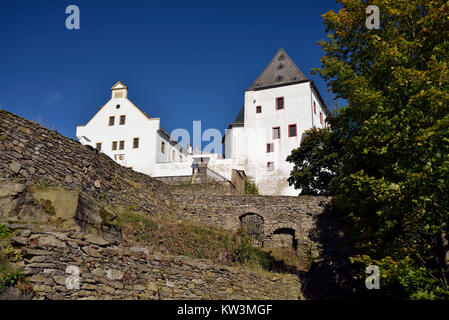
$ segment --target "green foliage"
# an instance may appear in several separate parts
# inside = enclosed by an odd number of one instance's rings
[[[260,249],[253,246],[252,242],[252,238],[249,236],[244,236],[238,246],[234,250],[234,259],[240,263],[245,265],[254,266],[259,266],[266,270],[272,270],[274,266],[274,260],[272,256],[268,253]]]
[[[6,239],[12,232],[11,230],[4,225],[2,224],[0,224],[0,239]]]
[[[4,225],[0,223],[0,292],[4,290],[6,287],[15,285],[19,282],[23,282],[25,278],[20,270],[14,269],[11,264],[11,261],[17,261],[22,258],[20,254],[11,246],[10,242],[10,238],[12,234],[12,231]]]
[[[246,180],[245,183],[245,194],[255,194],[255,195],[259,194],[258,188],[257,188],[256,184],[248,180]]]
[[[20,282],[24,282],[25,281],[25,277],[20,270],[15,270],[2,274],[0,274],[0,292],[7,287],[16,285]]]
[[[449,251],[447,243],[449,231],[449,40],[449,4],[446,0],[428,1],[395,1],[381,0],[375,1],[381,12],[381,29],[369,31],[365,25],[367,1],[339,0],[344,8],[337,13],[330,11],[323,16],[329,38],[320,42],[325,54],[321,60],[322,67],[313,71],[326,80],[338,98],[346,99],[348,104],[330,119],[331,133],[317,133],[310,139],[310,145],[300,149],[289,158],[297,165],[289,181],[311,193],[322,189],[334,195],[332,205],[350,235],[355,252],[352,257],[354,272],[362,272],[368,264],[379,264],[382,277],[380,295],[416,299],[448,299],[449,263],[444,260]],[[319,177],[321,170],[330,168],[336,174],[332,177]],[[323,154],[320,150],[330,150]]]
[[[294,186],[297,189],[301,189],[301,195],[330,195],[329,183],[338,171],[338,150],[339,146],[335,137],[328,128],[323,129],[313,128],[304,133],[304,138],[301,143],[300,147],[292,151],[292,154],[287,157],[287,161],[294,163],[294,167],[288,180],[289,184]]]

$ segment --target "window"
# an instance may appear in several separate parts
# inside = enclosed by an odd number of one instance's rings
[[[280,97],[276,98],[276,110],[279,110],[284,109],[284,97]]]
[[[96,149],[99,151],[101,151],[102,147],[102,143],[96,143]]]
[[[120,141],[119,144],[119,150],[124,150],[125,145],[125,141]]]
[[[124,125],[126,120],[126,116],[125,115],[121,115],[120,118],[120,125]]]
[[[165,153],[165,142],[162,142],[161,145],[161,152],[164,153]]]
[[[274,169],[274,162],[270,162],[272,161],[268,162],[267,163],[267,171],[273,171]]]
[[[172,160],[174,163],[175,159],[175,152],[173,149],[172,154]]]
[[[114,98],[123,98],[123,92],[117,92],[115,93],[114,94]]]
[[[116,107],[116,109],[119,109],[120,108],[120,104],[117,104]]]
[[[124,154],[120,154],[119,156],[119,160],[124,160],[125,156]]]
[[[112,144],[112,150],[117,150],[117,141],[113,141]]]
[[[267,153],[274,152],[274,144],[272,143],[268,143],[267,146]]]
[[[262,106],[257,106],[256,109],[256,113],[262,113]]]
[[[114,126],[115,121],[115,117],[114,116],[110,116],[112,117],[109,117],[109,126]]]
[[[297,136],[297,128],[296,124],[291,124],[293,125],[289,125],[289,137],[293,137]]]
[[[139,138],[134,138],[133,141],[133,148],[135,149],[139,148]]]
[[[323,116],[321,111],[320,114],[320,123],[323,124]]]
[[[316,102],[313,102],[314,106],[314,114],[316,114]]]
[[[273,130],[272,136],[273,134],[273,139],[280,139],[280,127],[273,127],[272,131]]]

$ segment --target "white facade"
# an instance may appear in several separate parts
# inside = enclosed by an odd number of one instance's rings
[[[170,139],[169,135],[160,127],[160,119],[150,117],[137,108],[127,97],[127,87],[119,81],[111,88],[112,92],[111,98],[86,125],[77,127],[76,136],[82,144],[89,145],[108,155],[121,165],[132,168],[136,171],[156,176],[162,171],[173,171],[173,167],[164,170],[168,163],[175,164],[179,167],[176,171],[177,175],[187,175],[192,173],[189,162],[189,153],[178,144]]]
[[[268,66],[249,89],[245,91],[245,97],[243,111],[229,128],[226,133],[224,141],[225,159],[235,159],[236,165],[243,166],[247,176],[252,178],[258,187],[260,194],[297,196],[300,192],[289,186],[287,179],[290,175],[293,165],[285,160],[292,151],[300,146],[302,134],[307,130],[313,127],[321,128],[325,126],[328,112],[312,81],[306,78],[282,49],[275,56]],[[282,101],[278,104],[278,98]]]
[[[244,167],[246,175],[253,178],[261,194],[286,195],[298,195],[298,191],[288,185],[287,179],[294,165],[286,161],[287,156],[291,154],[292,150],[299,147],[302,135],[307,130],[314,126],[320,128],[324,127],[326,114],[310,82],[295,84],[255,91],[245,91],[244,125],[231,127],[227,130],[224,142],[225,158],[236,160],[236,164]],[[284,98],[284,109],[276,109],[276,98]],[[296,126],[296,134],[290,131],[290,126]],[[257,107],[261,107],[261,112],[257,113]],[[266,144],[272,144],[269,151]],[[316,113],[313,107],[314,102]],[[273,164],[268,165],[269,161]]]
[[[263,73],[259,76],[250,88],[245,91],[244,106],[235,120],[229,127],[223,139],[224,155],[197,153],[184,149],[167,134],[160,126],[160,119],[150,117],[137,108],[127,97],[127,87],[119,81],[112,88],[112,97],[85,126],[78,126],[76,136],[80,142],[98,149],[122,165],[154,177],[179,176],[192,175],[194,164],[202,159],[208,164],[208,168],[231,181],[232,169],[244,170],[247,176],[253,179],[258,187],[260,194],[273,195],[298,195],[298,191],[288,185],[287,179],[294,165],[285,160],[292,150],[299,147],[302,135],[307,130],[313,127],[324,128],[328,111],[312,81],[306,78],[284,51],[280,49]]]

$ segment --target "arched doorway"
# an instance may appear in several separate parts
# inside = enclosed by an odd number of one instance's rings
[[[291,228],[279,228],[274,231],[272,235],[272,242],[271,246],[274,247],[286,247],[293,248],[296,252],[297,246],[297,240],[295,236],[295,230]]]
[[[240,224],[242,231],[243,231],[253,238],[253,245],[262,247],[264,238],[263,227],[264,222],[263,217],[257,214],[253,213],[246,213],[240,217]]]

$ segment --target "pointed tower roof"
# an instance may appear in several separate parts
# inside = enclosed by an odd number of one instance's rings
[[[273,86],[286,85],[310,80],[301,72],[301,71],[287,54],[283,48],[280,48],[274,57],[265,69],[247,90],[257,90]]]

